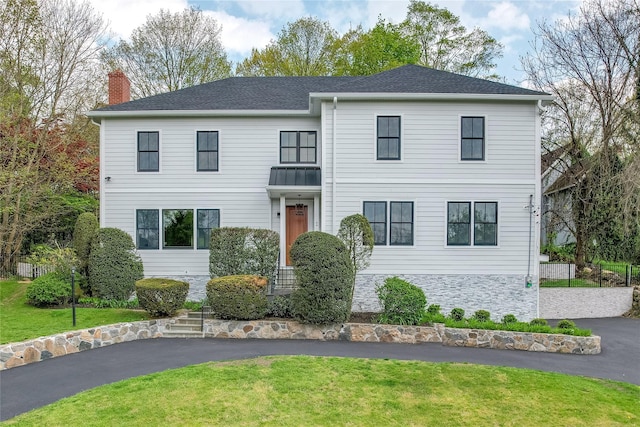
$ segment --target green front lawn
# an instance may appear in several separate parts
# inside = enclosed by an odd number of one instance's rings
[[[122,322],[126,322],[149,319],[147,312],[137,310],[81,308],[76,308],[76,328],[72,326],[72,308],[58,309],[50,309],[36,308],[27,304],[25,294],[28,283],[23,283],[13,280],[2,280],[0,284],[0,344],[16,342],[63,332]]]
[[[15,418],[5,424],[26,426],[56,425],[127,426],[185,425],[300,426],[333,426],[342,425],[365,426],[547,426],[601,426],[636,425],[640,423],[640,387],[630,384],[521,369],[450,363],[430,363],[413,361],[377,360],[299,356],[291,357],[279,356],[249,360],[201,364],[126,380],[87,391]]]

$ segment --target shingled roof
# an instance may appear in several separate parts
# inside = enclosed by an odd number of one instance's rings
[[[456,74],[415,65],[407,65],[370,76],[356,77],[233,77],[187,88],[98,109],[93,112],[109,112],[179,110],[309,110],[309,97],[311,93],[350,93],[447,94],[479,94],[548,96],[548,94],[518,87]]]

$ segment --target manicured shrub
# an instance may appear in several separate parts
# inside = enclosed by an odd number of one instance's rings
[[[72,245],[76,252],[79,262],[78,268],[83,275],[87,275],[89,257],[92,241],[95,237],[99,229],[99,224],[95,214],[88,212],[84,212],[78,216],[74,229]]]
[[[58,273],[53,272],[41,276],[36,279],[27,287],[26,294],[27,302],[31,305],[38,307],[47,307],[67,304],[71,302],[71,284],[70,277],[64,277]],[[76,299],[82,296],[82,292],[79,287],[76,287]],[[79,278],[79,274],[76,272],[76,278]]]
[[[486,322],[490,320],[490,312],[486,310],[478,310],[473,314],[473,319],[479,322]]]
[[[337,236],[345,245],[348,251],[353,271],[353,280],[350,293],[350,305],[352,304],[355,287],[355,278],[358,272],[368,267],[370,263],[370,259],[374,246],[374,235],[370,223],[364,215],[360,214],[353,214],[342,219],[340,225]]]
[[[501,322],[506,325],[507,324],[513,324],[518,322],[518,321],[515,315],[511,314],[507,314],[502,318]]]
[[[464,320],[465,312],[465,310],[461,308],[453,308],[450,313],[450,318],[455,321],[459,321]]]
[[[275,231],[264,229],[238,228],[223,227],[212,230],[210,242],[209,269],[211,278],[235,275],[256,275],[266,277],[271,281],[276,270],[279,251],[279,235]]]
[[[180,281],[162,278],[148,278],[135,281],[135,288],[140,307],[144,309],[152,316],[157,317],[174,315],[185,303],[189,288],[189,283]]]
[[[349,317],[351,311],[350,300],[350,294],[353,281],[353,272],[347,249],[337,237],[323,232],[311,231],[300,235],[291,247],[290,254],[299,288],[291,295],[291,304],[294,317],[303,323],[324,324],[345,322]]]
[[[263,318],[267,312],[267,304],[266,289],[268,282],[266,277],[251,275],[235,275],[233,276],[227,276],[211,279],[207,284],[207,298],[215,316],[224,319],[252,320]]]
[[[92,242],[89,258],[89,283],[93,295],[102,299],[119,300],[128,300],[134,290],[136,281],[143,278],[143,263],[135,251],[135,246],[129,234],[117,228],[101,228]]]
[[[564,320],[560,320],[557,325],[557,328],[562,329],[574,329],[576,328],[576,324],[572,321],[567,319],[562,319]]]
[[[291,299],[287,296],[280,296],[280,295],[272,298],[268,303],[268,315],[274,317],[288,318],[292,317],[291,306]]]
[[[532,326],[547,326],[548,324],[548,323],[545,319],[539,318],[534,318],[528,323]]]
[[[437,315],[441,313],[441,306],[437,304],[432,304],[427,307],[427,313],[431,315]]]
[[[380,323],[384,323],[404,325],[417,325],[424,314],[427,301],[422,289],[412,284],[397,277],[392,277],[386,279],[383,285],[376,287],[376,292],[383,310],[379,318]]]

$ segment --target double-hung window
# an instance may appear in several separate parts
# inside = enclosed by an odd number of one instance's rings
[[[142,250],[147,249],[159,249],[159,211],[156,209],[140,209],[136,211],[136,238],[137,248]]]
[[[317,132],[313,131],[282,131],[280,134],[280,163],[295,163],[316,164],[317,139]]]
[[[401,160],[401,141],[400,120],[400,116],[377,116],[377,123],[376,160]]]
[[[211,229],[219,228],[220,220],[219,209],[197,209],[197,249],[209,249],[210,243]]]
[[[137,133],[138,172],[155,172],[159,171],[159,131],[142,131]]]
[[[473,242],[473,246],[497,246],[498,229],[497,225],[498,217],[498,207],[497,202],[473,202],[466,201],[462,202],[448,202],[447,207],[447,246],[471,246]],[[472,239],[472,229],[473,231],[473,240]],[[473,208],[473,216],[471,213]]]
[[[413,236],[414,232],[414,202],[405,202],[367,201],[363,203],[363,211],[373,230],[375,245],[387,245],[387,236],[389,245],[396,246],[411,246],[414,242]]]
[[[485,159],[485,117],[461,117],[461,160],[481,161]]]
[[[218,131],[197,131],[197,171],[219,171],[219,152]]]

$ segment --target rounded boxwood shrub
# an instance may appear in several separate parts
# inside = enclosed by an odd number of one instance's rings
[[[278,295],[273,297],[268,303],[268,315],[273,317],[288,318],[292,317],[291,306],[291,301],[289,296],[282,295]]]
[[[91,243],[91,249],[89,257],[89,283],[93,296],[103,299],[114,300],[128,300],[135,289],[135,282],[143,278],[143,263],[135,251],[135,246],[130,235],[118,228],[101,228]]]
[[[473,314],[473,319],[479,322],[486,322],[491,320],[490,317],[490,312],[486,310],[478,310]]]
[[[427,307],[427,313],[431,315],[436,315],[440,314],[441,310],[441,306],[437,304],[432,304]]]
[[[268,279],[262,276],[248,275],[232,275],[212,279],[207,283],[206,292],[209,303],[215,316],[224,319],[251,320],[263,318],[266,314],[268,304],[266,294],[266,290],[268,283]]]
[[[71,284],[70,277],[65,277],[58,273],[53,272],[41,276],[37,278],[27,287],[26,294],[27,302],[31,305],[38,307],[44,307],[62,305],[67,304],[71,302]],[[79,286],[77,286],[80,281],[80,276],[77,272],[75,277],[76,283],[76,300],[83,295]]]
[[[518,321],[515,315],[511,314],[507,314],[502,318],[501,322],[504,324],[510,324],[517,323]]]
[[[383,285],[376,287],[376,292],[383,310],[379,318],[380,323],[384,323],[404,325],[417,325],[420,321],[425,311],[425,307],[427,302],[425,295],[422,289],[408,282],[397,277],[392,277],[386,279]]]
[[[547,326],[548,324],[548,323],[545,319],[539,318],[534,318],[528,323],[532,326]]]
[[[97,233],[99,228],[99,224],[95,215],[90,212],[84,212],[78,216],[73,233],[72,245],[80,262],[79,264],[79,268],[82,273],[86,275],[87,273],[91,244]]]
[[[465,310],[461,308],[453,308],[450,313],[450,317],[451,319],[456,321],[460,321],[464,320],[465,312]]]
[[[560,320],[557,325],[557,328],[562,329],[574,329],[576,328],[576,324],[572,321],[567,319],[562,319],[564,320]]]
[[[148,278],[135,281],[135,288],[140,307],[144,309],[151,315],[155,317],[174,315],[185,303],[189,288],[189,283],[181,281],[163,278]]]
[[[298,287],[291,296],[291,306],[294,317],[301,322],[315,324],[325,324],[345,322],[349,318],[351,310],[350,301],[351,287],[354,279],[352,266],[347,249],[341,240],[334,236],[323,232],[311,231],[300,235],[291,247],[290,254],[293,265]]]

